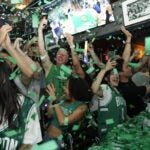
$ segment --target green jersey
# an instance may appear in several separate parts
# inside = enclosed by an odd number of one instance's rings
[[[99,136],[102,140],[106,135],[111,129],[119,124],[123,123],[125,121],[126,117],[126,103],[124,99],[117,89],[115,88],[113,88],[105,84],[101,85],[103,92],[103,96],[99,101],[98,99],[98,103],[97,103],[99,107],[98,110],[98,118],[97,116],[98,128]],[[96,99],[93,100],[97,101]]]
[[[47,85],[51,83],[53,83],[56,90],[56,97],[58,98],[63,95],[64,91],[63,89],[65,85],[67,80],[68,80],[69,75],[62,70],[61,69],[61,68],[55,65],[52,65],[52,66],[48,75],[46,78],[46,83]]]
[[[36,107],[32,100],[31,100],[28,98],[24,98],[24,96],[20,95],[19,94],[19,99],[18,99],[21,106],[21,113],[20,124],[19,128],[15,129],[12,129],[8,127],[8,122],[2,122],[2,124],[0,124],[0,150],[15,150],[23,144],[34,144],[39,142],[42,140],[41,131],[40,127],[39,120]],[[16,115],[14,115],[13,120],[16,125],[18,125],[18,116]]]
[[[75,101],[75,102],[69,105],[65,105],[65,101],[63,101],[60,105],[62,110],[65,115],[66,116],[67,116],[73,113],[74,110],[82,104],[84,104],[84,103],[79,101]],[[58,121],[57,118],[55,111],[52,112],[52,117],[51,124],[55,126],[57,128],[63,131],[64,130],[68,128],[68,125],[60,126]]]

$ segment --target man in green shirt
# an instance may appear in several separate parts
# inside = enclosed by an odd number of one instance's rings
[[[38,40],[39,50],[44,71],[45,71],[46,83],[47,85],[53,83],[54,86],[56,90],[56,97],[58,98],[62,96],[63,96],[63,89],[66,82],[71,73],[72,72],[76,73],[77,74],[81,77],[84,78],[84,72],[81,67],[80,64],[79,60],[77,56],[74,51],[75,51],[75,46],[73,42],[73,36],[69,35],[71,34],[66,34],[66,37],[71,50],[71,53],[73,65],[73,71],[71,71],[70,72],[70,68],[66,67],[67,71],[68,69],[69,71],[68,73],[65,69],[62,69],[62,65],[63,67],[68,61],[69,56],[67,51],[61,47],[58,51],[56,55],[56,65],[52,63],[45,49],[43,37],[43,30],[46,24],[47,24],[47,20],[44,18],[43,18],[40,23],[38,30]]]

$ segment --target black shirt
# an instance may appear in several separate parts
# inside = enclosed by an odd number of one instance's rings
[[[132,117],[139,114],[141,111],[145,110],[146,106],[147,105],[143,102],[142,98],[146,93],[146,87],[144,86],[137,86],[130,80],[129,82],[125,83],[120,82],[118,88],[118,89],[124,98],[125,98],[127,106],[127,112],[128,116]]]

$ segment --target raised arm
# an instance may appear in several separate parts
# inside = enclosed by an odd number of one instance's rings
[[[73,42],[74,37],[71,35],[67,33],[66,36],[69,46],[70,46],[72,59],[73,65],[73,69],[74,69],[76,74],[78,74],[81,78],[85,78],[85,74],[82,68],[78,57],[75,51],[75,46]]]
[[[105,68],[101,70],[98,74],[96,78],[93,82],[91,87],[93,92],[93,93],[97,93],[97,92],[102,81],[106,72],[112,69],[116,64],[115,60],[114,62],[113,60],[111,63],[109,59],[108,61]]]
[[[131,43],[132,35],[128,30],[127,31],[123,25],[121,28],[121,31],[125,34],[126,38],[125,46],[122,57],[123,57],[124,61],[127,63],[128,63],[131,55]]]
[[[36,67],[36,63],[24,52],[20,49],[20,41],[24,40],[21,38],[17,38],[15,41],[13,46],[16,51],[18,51],[19,54],[20,52],[20,56],[21,54],[23,58],[24,57],[26,61],[26,63],[30,64],[34,64]]]
[[[82,104],[77,107],[73,112],[73,113],[69,115],[65,115],[62,109],[59,104],[60,103],[54,105],[56,106],[53,107],[55,112],[56,112],[56,114],[59,124],[62,125],[62,126],[71,124],[81,119],[85,114],[88,108],[89,107],[85,104]],[[55,89],[53,85],[53,84],[47,86],[47,91],[50,96],[54,99],[56,99],[55,93]],[[49,106],[48,114],[50,117],[50,112],[52,108],[50,108],[52,104],[50,101]],[[53,102],[55,103],[55,101]]]
[[[27,42],[24,46],[23,49],[23,51],[29,51],[29,49],[33,43],[34,44],[38,42],[38,41],[37,37],[34,37],[28,41]],[[17,46],[15,44],[17,43],[14,43],[14,46]]]
[[[56,113],[58,121],[60,125],[66,125],[73,124],[75,122],[80,120],[85,114],[88,109],[88,106],[85,104],[83,104],[79,106],[73,111],[73,113],[67,116],[63,113],[62,108],[58,105],[57,104],[55,108],[54,106],[54,109]]]
[[[44,41],[43,36],[43,30],[45,27],[46,24],[47,26],[47,20],[44,18],[43,18],[40,23],[38,30],[38,41],[39,51],[43,67],[43,68],[45,72],[45,74],[46,78],[52,66],[52,62],[51,62],[48,54],[45,49]]]
[[[0,45],[3,43],[6,37],[7,33],[11,31],[12,29],[12,27],[8,25],[3,25],[0,29]]]
[[[97,66],[102,69],[104,66],[104,65],[100,60],[96,54],[94,50],[93,46],[90,42],[88,45],[88,49],[87,50],[89,51],[92,58]]]
[[[33,74],[35,70],[34,70],[36,66],[35,65],[34,63],[31,63],[25,60],[27,59],[19,53],[19,52],[14,49],[10,40],[10,38],[8,34],[8,32],[11,30],[8,30],[12,27],[8,25],[5,25],[0,29],[1,31],[2,36],[3,34],[6,35],[5,39],[2,43],[2,46],[9,54],[11,56],[16,60],[18,66],[21,70],[23,73],[24,74],[28,77],[31,77]]]

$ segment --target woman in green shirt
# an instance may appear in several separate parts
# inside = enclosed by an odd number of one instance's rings
[[[67,128],[71,126],[69,125],[73,125],[80,122],[84,117],[88,109],[88,103],[91,99],[92,93],[91,95],[91,91],[88,85],[85,80],[79,77],[75,76],[71,76],[67,82],[67,83],[64,89],[65,97],[65,98],[60,101],[56,104],[52,104],[50,101],[49,107],[49,111],[48,113],[51,120],[50,124],[48,128],[48,135],[49,139],[54,138],[56,139],[60,137]],[[56,98],[55,93],[55,89],[53,85],[48,85],[48,89],[47,91],[49,95],[53,97],[54,100]]]
[[[119,75],[115,69],[112,69],[115,67],[116,63],[117,62],[108,60],[106,67],[99,72],[96,78],[97,79],[93,81],[92,85],[92,89],[95,94],[95,95],[92,100],[91,112],[92,111],[96,111],[97,116],[98,130],[100,140],[104,140],[105,139],[108,132],[114,127],[122,123],[127,119],[126,104],[126,103],[123,97],[117,89],[117,87],[119,83]],[[106,83],[107,84],[101,84],[101,83],[104,78]]]

